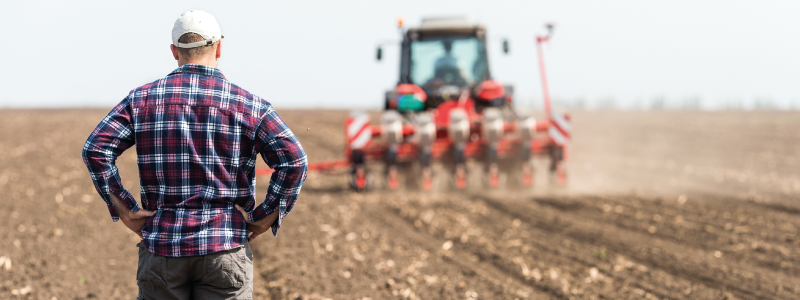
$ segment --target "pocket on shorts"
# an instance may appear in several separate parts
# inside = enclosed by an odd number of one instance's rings
[[[207,274],[203,279],[204,283],[221,288],[241,288],[244,283],[246,275],[245,264],[246,257],[244,247],[238,247],[233,249],[210,254],[208,254],[205,261]]]
[[[139,255],[138,266],[136,276],[137,283],[142,289],[153,290],[159,287],[166,287],[161,275],[162,275],[165,258],[162,256],[155,255],[147,250],[142,243],[136,244],[139,249],[138,257]]]

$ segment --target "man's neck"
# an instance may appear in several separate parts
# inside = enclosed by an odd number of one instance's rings
[[[186,60],[188,61],[179,60],[178,63],[179,67],[180,67],[186,64],[192,64],[203,65],[214,68],[217,68],[218,64],[218,60]]]

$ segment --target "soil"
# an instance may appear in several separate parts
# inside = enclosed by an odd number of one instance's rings
[[[465,192],[448,191],[444,175],[434,192],[421,192],[409,187],[394,192],[380,188],[380,165],[371,166],[375,188],[362,194],[349,191],[345,169],[311,173],[296,207],[285,220],[278,238],[263,236],[251,243],[255,259],[254,299],[792,299],[800,299],[800,202],[800,135],[800,114],[793,112],[577,112],[572,114],[574,133],[568,164],[570,180],[566,187],[551,186],[544,171],[546,162],[540,160],[534,188],[490,190],[480,186],[480,173]],[[79,155],[85,139],[107,110],[0,110],[0,299],[133,299],[136,295],[137,237],[120,224],[113,223],[95,190]],[[285,111],[278,111],[296,132],[312,162],[342,159],[344,146],[343,125],[344,111]],[[125,186],[132,191],[138,190],[135,150],[129,150],[117,160]],[[263,196],[269,179],[259,178],[258,194]]]

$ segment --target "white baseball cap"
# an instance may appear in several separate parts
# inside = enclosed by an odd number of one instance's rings
[[[198,10],[192,10],[184,13],[176,20],[172,32],[172,38],[174,46],[181,48],[192,48],[209,45],[215,43],[224,37],[216,20],[212,15],[206,12]],[[185,44],[179,42],[180,37],[185,34],[190,32],[195,33],[203,37],[205,41],[201,41]]]

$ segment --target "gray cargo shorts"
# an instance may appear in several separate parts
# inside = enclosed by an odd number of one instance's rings
[[[232,249],[200,256],[182,257],[168,257],[156,255],[147,250],[142,242],[136,245],[139,249],[139,259],[136,279],[139,287],[139,294],[136,300],[176,300],[193,299],[198,300],[225,299],[248,300],[252,299],[253,287],[253,256],[247,241]]]

